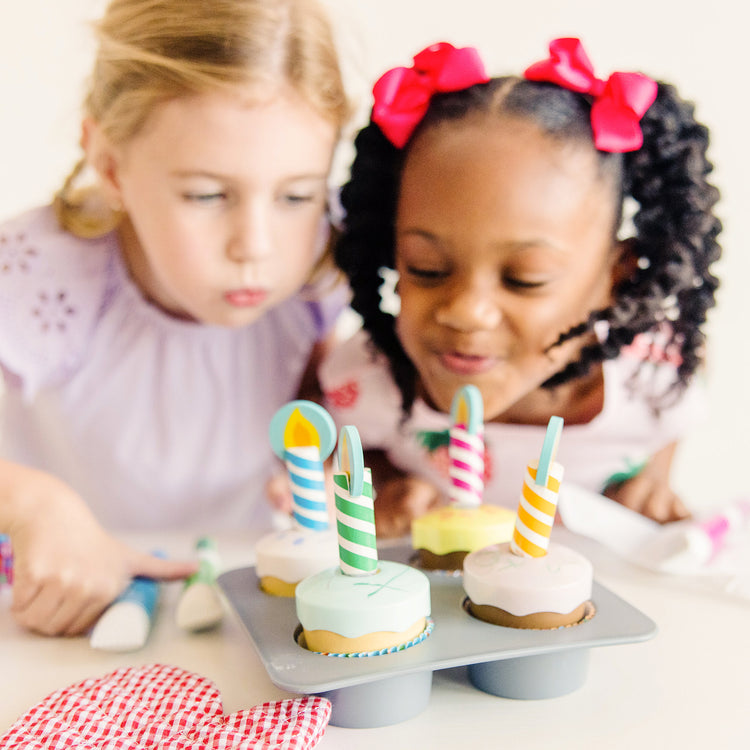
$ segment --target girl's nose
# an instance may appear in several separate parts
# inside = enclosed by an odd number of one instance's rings
[[[238,263],[255,262],[262,260],[270,255],[273,247],[272,236],[271,218],[268,212],[261,206],[247,206],[238,212],[227,248],[227,254],[230,260]]]
[[[439,324],[467,333],[478,331],[492,330],[498,326],[502,318],[502,314],[495,289],[485,283],[466,284],[448,294],[436,312],[436,319]]]

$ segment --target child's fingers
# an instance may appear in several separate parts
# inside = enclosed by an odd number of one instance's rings
[[[672,491],[667,488],[658,488],[648,498],[643,507],[642,513],[648,517],[661,523],[665,523],[684,519],[689,517],[689,512],[680,499]]]
[[[184,579],[196,572],[200,566],[198,561],[175,560],[167,559],[143,553],[134,552],[130,560],[129,568],[132,577],[139,576],[166,581]]]
[[[101,602],[91,602],[87,606],[80,608],[61,631],[61,634],[67,636],[75,636],[84,634],[93,626],[109,604]]]
[[[269,480],[266,485],[266,492],[268,500],[272,507],[284,513],[292,513],[292,497],[288,479],[286,475],[277,475]]]
[[[117,583],[111,578],[99,578],[63,571],[44,577],[27,577],[24,570],[14,582],[12,612],[14,617],[19,624],[28,629],[48,636],[78,633],[107,605],[117,593]]]

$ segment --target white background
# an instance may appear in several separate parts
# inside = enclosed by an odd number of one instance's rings
[[[615,70],[638,70],[676,84],[683,96],[697,102],[697,115],[712,128],[711,157],[716,167],[714,180],[724,194],[719,210],[725,228],[721,238],[725,253],[718,269],[723,282],[717,308],[710,314],[708,383],[711,413],[707,422],[684,441],[677,458],[675,486],[692,507],[718,505],[745,493],[745,473],[749,443],[745,423],[750,418],[748,332],[750,297],[743,284],[750,276],[750,257],[741,242],[750,234],[747,139],[750,80],[742,5],[734,0],[631,0],[615,4],[599,0],[539,0],[534,3],[512,3],[499,0],[326,0],[334,15],[346,64],[347,81],[359,104],[356,125],[361,125],[369,104],[369,86],[385,68],[410,62],[412,55],[431,42],[442,40],[479,47],[490,74],[519,73],[528,64],[546,56],[548,40],[558,36],[580,36],[601,78]],[[79,156],[77,143],[80,105],[94,48],[87,23],[99,15],[105,0],[0,0],[0,221],[29,206],[48,201]],[[343,149],[336,175],[344,175],[350,151]]]

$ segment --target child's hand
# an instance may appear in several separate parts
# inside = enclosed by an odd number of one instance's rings
[[[440,494],[435,486],[423,479],[407,476],[402,476],[390,480],[377,489],[377,497],[374,503],[376,529],[378,538],[400,537],[409,533],[411,521],[437,506],[440,499]]]
[[[132,577],[139,575],[162,579],[185,578],[197,569],[197,563],[164,560],[131,549],[105,532],[95,519],[82,499],[63,483],[49,475],[17,466],[12,483],[14,493],[7,506],[11,510],[6,523],[13,547],[14,573],[12,613],[22,626],[45,635],[76,635],[86,631],[106,607],[127,585]]]
[[[660,523],[664,523],[688,518],[690,514],[680,499],[672,490],[669,483],[670,471],[677,445],[673,442],[655,454],[638,474],[625,481],[613,484],[606,488],[603,494],[631,509]]]
[[[266,485],[266,495],[270,504],[276,511],[287,514],[291,514],[293,505],[292,494],[287,474],[285,473],[280,473],[271,478]]]
[[[668,484],[644,471],[628,480],[607,487],[604,494],[608,497],[660,523],[664,523],[688,518],[690,514],[680,499],[672,490]]]

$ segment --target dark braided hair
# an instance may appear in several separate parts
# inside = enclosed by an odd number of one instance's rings
[[[702,329],[708,311],[714,304],[718,281],[709,268],[719,258],[720,248],[716,239],[722,227],[712,210],[719,197],[718,190],[706,180],[713,167],[707,159],[708,129],[694,119],[694,105],[681,99],[672,85],[659,83],[657,97],[641,121],[645,144],[637,151],[621,154],[598,152],[601,171],[615,184],[616,219],[613,233],[620,227],[625,199],[635,201],[633,251],[638,261],[637,271],[614,288],[612,306],[592,312],[587,320],[562,334],[555,345],[590,332],[599,320],[608,323],[606,339],[582,347],[579,358],[550,377],[542,386],[551,388],[586,374],[593,365],[615,357],[641,333],[667,331],[667,348],[679,352],[680,362],[669,394],[679,395],[702,362],[705,338]],[[375,347],[385,354],[401,394],[404,413],[409,413],[415,397],[417,375],[396,334],[394,317],[380,310],[380,268],[394,268],[394,230],[400,175],[410,144],[397,150],[373,122],[358,133],[350,179],[342,190],[342,203],[346,212],[345,227],[334,249],[336,262],[348,277],[353,294],[352,307],[359,313]],[[585,141],[593,146],[589,98],[553,84],[514,78],[498,78],[457,92],[435,95],[409,143],[417,139],[420,132],[442,123],[480,115],[526,117],[554,139]]]

